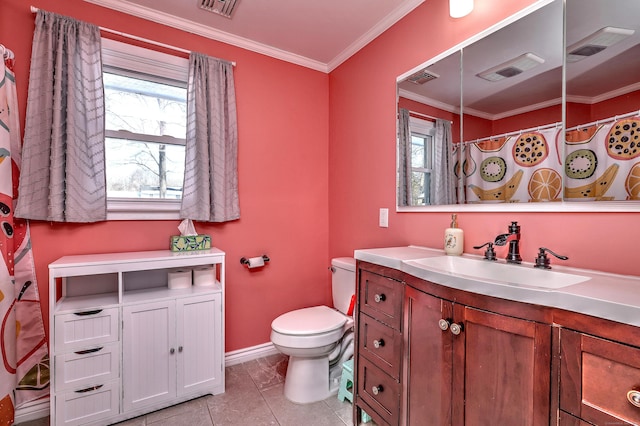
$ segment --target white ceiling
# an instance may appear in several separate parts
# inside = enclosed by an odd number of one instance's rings
[[[231,19],[199,8],[200,0],[84,0],[86,1],[177,28],[324,72],[330,72],[376,37],[403,17],[425,0],[239,0]]]

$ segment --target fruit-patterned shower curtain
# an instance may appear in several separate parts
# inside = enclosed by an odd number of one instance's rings
[[[557,124],[544,128],[459,144],[454,155],[459,159],[454,169],[460,184],[465,190],[467,203],[507,203],[553,201],[609,201],[640,200],[640,115],[636,112],[619,117],[614,117],[564,130]]]
[[[0,128],[0,251],[2,255],[0,262],[0,356],[2,364],[0,368],[0,426],[14,424],[15,409],[26,403],[48,395],[49,389],[48,351],[35,273],[28,222],[13,216],[14,204],[17,194],[21,148],[15,77],[12,68],[12,59],[6,60],[4,55],[0,55]],[[3,47],[1,52],[10,52]]]

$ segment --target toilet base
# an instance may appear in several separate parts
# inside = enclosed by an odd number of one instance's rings
[[[332,396],[337,394],[339,386],[339,379],[330,378],[329,364],[329,360],[327,356],[315,358],[303,358],[290,356],[288,364],[284,387],[284,396],[292,402],[300,404],[306,404],[321,401]]]

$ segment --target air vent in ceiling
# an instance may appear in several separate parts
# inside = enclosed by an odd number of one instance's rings
[[[415,84],[424,84],[439,77],[439,75],[424,69],[413,74],[407,78],[407,81],[411,82]]]
[[[231,18],[233,12],[239,0],[199,0],[200,8],[204,9],[211,12],[221,15],[228,18]]]
[[[635,31],[630,29],[625,29],[613,27],[605,27],[585,38],[567,49],[567,62],[576,62],[600,52],[610,46],[619,42],[635,33]]]
[[[545,62],[544,59],[532,53],[526,53],[511,60],[476,75],[486,80],[493,82],[512,77],[537,66]]]

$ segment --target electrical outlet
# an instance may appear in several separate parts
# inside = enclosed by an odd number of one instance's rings
[[[388,208],[380,208],[379,217],[379,226],[382,227],[388,227],[388,218],[389,213]]]

